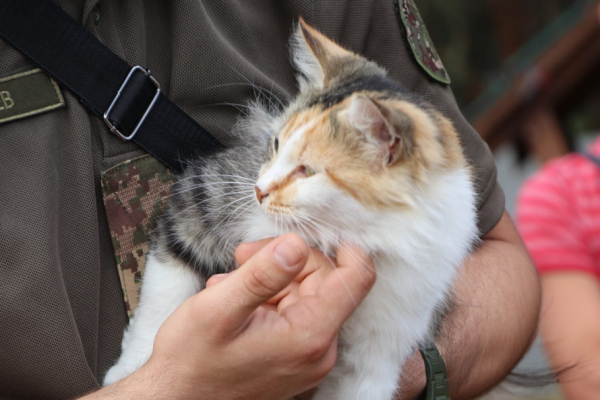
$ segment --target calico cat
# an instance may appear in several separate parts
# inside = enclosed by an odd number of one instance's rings
[[[379,277],[372,290],[341,330],[338,363],[320,386],[315,399],[355,399],[392,400],[404,364],[418,346],[431,342],[438,319],[450,296],[457,271],[477,239],[475,194],[469,169],[453,124],[428,104],[386,76],[386,72],[376,64],[337,45],[301,20],[292,38],[292,56],[299,73],[299,94],[281,112],[255,103],[249,116],[236,126],[241,145],[202,160],[194,161],[175,185],[148,255],[139,306],[124,335],[121,358],[105,377],[104,385],[121,379],[143,364],[151,354],[154,337],[161,324],[182,302],[202,289],[210,275],[235,270],[234,250],[240,242],[258,240],[288,232],[297,233],[329,255],[342,242],[354,243],[372,256]]]

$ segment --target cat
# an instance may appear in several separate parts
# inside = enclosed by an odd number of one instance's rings
[[[184,301],[202,289],[211,274],[233,271],[237,266],[233,257],[237,244],[276,236],[286,232],[296,232],[328,255],[342,242],[353,243],[371,255],[378,278],[372,290],[341,329],[338,360],[332,372],[324,379],[314,398],[318,400],[356,399],[391,400],[397,391],[403,364],[419,346],[432,342],[436,326],[451,295],[454,278],[477,240],[475,193],[471,171],[464,157],[457,132],[450,121],[424,101],[388,77],[384,68],[343,48],[300,19],[292,37],[292,59],[298,71],[299,94],[282,111],[254,102],[249,115],[238,123],[235,132],[242,144],[191,164],[176,184],[151,245],[141,289],[140,304],[124,334],[121,357],[105,376],[105,386],[128,375],[150,358],[155,334],[164,320]]]

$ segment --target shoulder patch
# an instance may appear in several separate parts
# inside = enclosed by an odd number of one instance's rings
[[[65,104],[60,88],[55,81],[44,73],[38,68],[26,67],[11,72],[0,77],[0,124],[32,116],[53,110],[64,106]]]
[[[397,16],[405,30],[405,36],[409,46],[417,62],[433,79],[446,84],[451,84],[450,78],[434,46],[427,29],[413,0],[395,0]]]

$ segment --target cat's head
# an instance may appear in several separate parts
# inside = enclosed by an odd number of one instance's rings
[[[257,201],[267,213],[284,218],[316,217],[322,220],[343,216],[351,218],[365,210],[397,210],[417,207],[418,199],[426,189],[431,175],[465,166],[458,137],[451,123],[435,110],[388,77],[385,70],[374,63],[343,48],[301,20],[292,40],[292,56],[299,73],[300,93],[277,120],[268,160],[263,166],[255,188]]]

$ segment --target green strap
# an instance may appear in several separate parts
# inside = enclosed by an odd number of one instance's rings
[[[449,389],[449,384],[447,378],[447,373],[445,364],[437,348],[433,344],[429,347],[419,349],[424,361],[427,381],[426,392],[424,400],[451,400]]]

